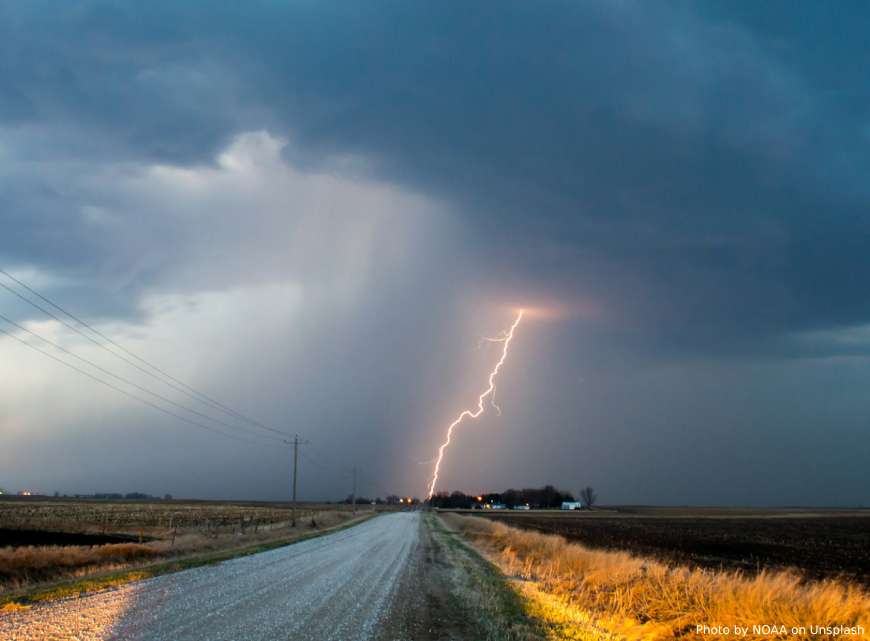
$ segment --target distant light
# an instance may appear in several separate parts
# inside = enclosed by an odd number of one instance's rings
[[[400,503],[404,503],[404,498],[400,498],[399,501]]]

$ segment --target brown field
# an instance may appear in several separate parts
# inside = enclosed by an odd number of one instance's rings
[[[513,526],[561,536],[594,548],[626,551],[668,563],[697,568],[740,570],[749,575],[764,569],[794,569],[808,579],[841,578],[870,586],[870,510],[852,510],[760,509],[756,510],[667,508],[616,508],[589,512],[562,512],[546,511],[473,513]]]
[[[247,502],[91,500],[27,498],[0,499],[0,597],[63,579],[89,577],[125,569],[140,567],[169,559],[182,560],[205,554],[232,550],[298,538],[352,520],[351,506],[338,504],[299,504],[296,527],[291,524],[291,510],[288,504]],[[361,515],[371,512],[372,506],[357,506]]]
[[[0,529],[55,530],[65,532],[112,532],[138,535],[140,530],[144,532],[157,531],[163,533],[166,529],[193,530],[207,530],[239,527],[240,522],[246,527],[260,527],[290,519],[291,508],[288,502],[176,500],[130,500],[76,499],[37,497],[0,497]],[[298,514],[302,515],[325,510],[336,511],[352,510],[351,505],[341,504],[299,502]],[[357,509],[369,508],[358,504]]]
[[[677,638],[689,640],[742,638],[753,641],[776,639],[869,639],[870,593],[854,582],[839,580],[810,581],[792,572],[763,570],[751,575],[735,570],[708,570],[668,564],[620,551],[593,549],[557,536],[506,526],[501,518],[484,519],[449,513],[442,515],[446,523],[464,533],[507,575],[516,591],[525,597],[529,613],[544,623],[550,639],[613,639],[663,641]],[[766,624],[780,626],[776,631],[754,630],[753,626]],[[812,626],[831,626],[832,632],[820,632]],[[744,634],[733,634],[734,626],[745,628]],[[731,626],[725,633],[718,626]],[[582,516],[560,518],[580,520]]]

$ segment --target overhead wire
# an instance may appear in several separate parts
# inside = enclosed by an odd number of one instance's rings
[[[81,319],[5,270],[0,269],[0,273],[51,306],[100,338],[151,369],[147,369],[121,354],[111,349],[106,345],[58,316],[1,281],[0,286],[25,302],[134,368],[194,400],[207,405],[248,424],[284,437],[290,436],[289,433],[276,429],[243,414],[195,389],[127,349],[85,321]]]
[[[21,344],[40,353],[53,360],[113,390],[163,413],[182,421],[196,426],[206,430],[241,442],[263,446],[268,444],[238,437],[237,435],[224,432],[208,425],[176,413],[102,379],[42,349],[33,345],[6,329],[0,327],[0,333],[7,335]]]
[[[172,400],[139,384],[113,372],[88,359],[87,359],[16,322],[0,313],[0,319],[62,352],[78,360],[115,379],[164,402],[205,419],[212,421],[230,429],[237,429],[258,438],[267,438],[277,440],[277,437],[256,432],[242,426],[229,423]]]

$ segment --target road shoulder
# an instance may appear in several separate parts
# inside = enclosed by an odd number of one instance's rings
[[[387,621],[377,638],[381,641],[400,639],[419,641],[475,640],[532,641],[546,638],[537,622],[526,614],[522,599],[508,584],[501,572],[462,539],[461,534],[448,529],[437,515],[425,512],[420,520],[419,543],[401,580]]]

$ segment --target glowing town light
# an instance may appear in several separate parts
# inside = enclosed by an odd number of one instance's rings
[[[493,399],[496,388],[495,379],[506,359],[510,343],[513,338],[514,332],[523,317],[524,312],[521,308],[517,313],[517,317],[509,329],[497,337],[483,339],[489,342],[499,342],[503,345],[501,357],[491,372],[488,378],[488,388],[479,396],[476,410],[464,410],[448,427],[445,441],[439,448],[432,477],[429,485],[427,499],[428,501],[433,496],[445,450],[450,443],[453,431],[465,418],[477,419],[486,409],[486,399],[490,399],[490,404],[500,413],[500,408],[494,403]]]

